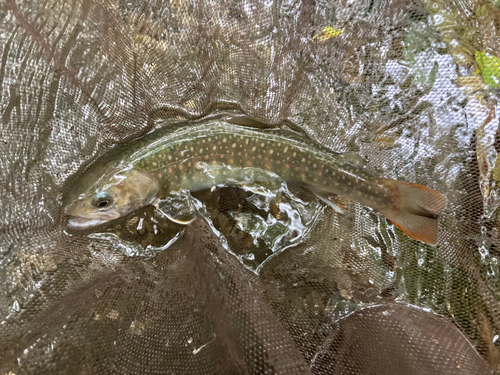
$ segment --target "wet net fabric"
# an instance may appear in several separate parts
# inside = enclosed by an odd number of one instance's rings
[[[240,1],[0,0],[0,374],[491,374],[500,369],[499,241],[500,211],[500,135],[498,114],[500,4],[495,1]],[[239,188],[222,187],[193,194],[200,206],[199,217],[187,226],[152,220],[154,208],[148,207],[102,229],[82,235],[67,232],[62,199],[76,173],[116,145],[160,128],[221,113],[245,114],[273,126],[291,129],[365,167],[374,175],[423,184],[446,194],[449,204],[440,220],[439,245],[434,248],[409,239],[372,209],[344,200],[340,215],[298,186],[289,186],[296,203],[263,200]]]

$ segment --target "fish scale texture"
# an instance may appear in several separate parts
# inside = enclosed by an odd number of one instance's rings
[[[498,114],[500,3],[493,1],[341,1],[55,0],[0,0],[0,374],[492,374],[500,370],[500,241],[500,135]],[[118,144],[123,144],[156,130],[220,114],[247,116],[270,126],[294,131],[296,136],[363,166],[372,175],[425,185],[446,195],[449,204],[441,216],[436,248],[410,239],[375,211],[340,197],[336,201],[344,213],[336,212],[303,187],[291,185],[270,199],[254,190],[223,186],[193,193],[198,216],[188,225],[173,224],[150,205],[106,226],[79,233],[68,230],[63,198],[73,190],[76,176]]]

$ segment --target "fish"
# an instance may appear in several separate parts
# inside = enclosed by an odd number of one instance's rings
[[[224,118],[215,118],[182,123],[164,130],[160,129],[138,139],[117,146],[73,179],[65,198],[65,212],[69,217],[67,228],[73,230],[90,229],[111,222],[149,205],[155,205],[159,200],[177,191],[193,192],[218,186],[259,187],[283,182],[298,185],[310,190],[325,202],[332,202],[328,198],[335,195],[352,200],[376,210],[411,238],[433,246],[437,244],[438,218],[448,203],[446,197],[437,191],[423,185],[373,176],[360,167],[347,162],[339,155],[294,132],[275,128],[271,129],[240,125],[241,121],[234,122]]]

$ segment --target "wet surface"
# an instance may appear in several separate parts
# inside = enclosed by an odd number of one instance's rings
[[[76,373],[111,372],[119,370],[124,353],[134,353],[129,368],[155,370],[181,363],[179,370],[204,373],[247,369],[326,373],[332,369],[327,344],[335,341],[335,354],[348,344],[337,338],[370,306],[414,305],[423,321],[392,319],[383,329],[396,332],[403,325],[415,326],[416,346],[428,353],[429,315],[438,313],[446,323],[432,323],[453,333],[452,324],[493,368],[500,369],[499,255],[500,185],[498,98],[500,9],[495,1],[341,1],[334,5],[321,1],[314,6],[298,2],[220,3],[176,1],[145,5],[141,2],[7,2],[0,12],[1,63],[0,68],[0,228],[0,358],[0,370],[15,373],[52,373],[73,363]],[[441,220],[438,247],[430,247],[409,239],[373,210],[348,201],[338,201],[345,213],[339,215],[302,188],[288,186],[289,190],[268,198],[232,186],[194,194],[200,216],[189,225],[174,224],[149,206],[112,224],[79,234],[67,231],[62,199],[72,175],[115,145],[172,123],[202,117],[220,111],[247,114],[273,126],[287,127],[318,143],[318,148],[355,155],[373,175],[423,184],[444,193],[450,202]],[[463,346],[461,360],[452,363],[464,370],[477,359],[472,348]],[[292,371],[281,361],[300,358]],[[407,357],[408,374],[420,367]],[[272,336],[281,338],[274,348],[265,345]],[[438,359],[425,355],[428,364]],[[170,344],[160,340],[172,336]]]

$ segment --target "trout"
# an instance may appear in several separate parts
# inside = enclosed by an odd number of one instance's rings
[[[66,198],[66,212],[69,216],[68,229],[88,229],[117,219],[148,205],[153,204],[173,192],[181,190],[195,191],[221,185],[228,186],[265,184],[274,179],[302,186],[309,189],[324,201],[330,195],[338,195],[370,207],[379,212],[411,238],[432,245],[437,243],[438,217],[448,201],[441,193],[422,185],[372,176],[362,169],[347,162],[341,157],[294,133],[276,129],[263,130],[237,124],[218,118],[178,125],[174,129],[160,130],[115,148],[76,178]]]

